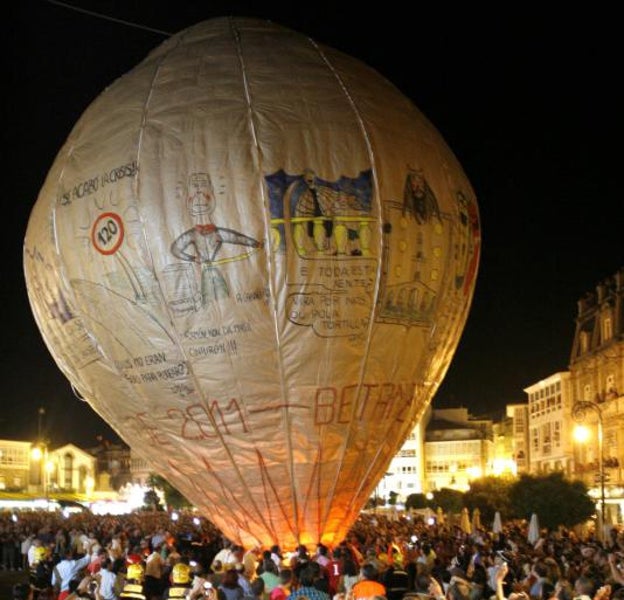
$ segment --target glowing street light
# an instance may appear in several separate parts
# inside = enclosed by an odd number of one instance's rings
[[[576,421],[580,423],[584,421],[589,410],[593,410],[597,413],[598,419],[597,437],[598,445],[598,458],[599,468],[600,490],[599,537],[603,539],[604,535],[605,499],[605,481],[603,443],[603,423],[602,410],[595,402],[584,400],[579,400],[574,402],[572,409],[572,416]],[[576,427],[574,434],[576,439],[580,441],[584,437],[588,440],[589,434],[587,427]]]

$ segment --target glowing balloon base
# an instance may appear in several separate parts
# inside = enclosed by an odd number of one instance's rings
[[[395,454],[424,411],[448,367],[465,322],[477,272],[480,233],[476,200],[462,169],[433,126],[389,82],[361,62],[278,25],[252,19],[224,18],[201,23],[171,38],[101,94],[78,121],[52,167],[31,216],[25,242],[25,272],[33,313],[54,359],[74,386],[127,443],[203,511],[231,539],[248,545],[340,543]]]

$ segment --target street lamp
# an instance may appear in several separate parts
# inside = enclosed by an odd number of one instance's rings
[[[598,404],[592,401],[584,400],[578,400],[573,403],[572,410],[572,417],[579,423],[585,420],[588,411],[593,410],[597,413],[598,419],[597,437],[598,445],[598,456],[600,487],[600,514],[599,523],[600,527],[599,534],[601,540],[604,535],[605,501],[605,478],[603,448],[603,422],[602,411]]]
[[[37,464],[37,479],[38,483],[41,487],[41,491],[46,500],[48,499],[49,489],[49,481],[50,475],[54,468],[53,464],[49,459],[47,444],[34,446],[31,451],[31,457]]]

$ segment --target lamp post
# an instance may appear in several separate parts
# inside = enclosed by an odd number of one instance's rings
[[[601,540],[604,535],[605,499],[605,478],[603,448],[603,420],[602,411],[598,404],[592,401],[582,400],[578,400],[573,403],[572,410],[572,417],[579,423],[584,421],[589,410],[594,410],[598,417],[597,437],[598,445],[598,458],[600,485],[600,516],[599,523],[600,527],[599,534]]]

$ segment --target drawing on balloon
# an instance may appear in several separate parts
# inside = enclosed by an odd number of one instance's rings
[[[262,243],[251,237],[232,229],[216,225],[213,221],[213,216],[216,206],[216,199],[210,175],[203,172],[196,172],[189,175],[187,194],[185,200],[187,209],[193,221],[193,226],[178,236],[171,245],[170,249],[173,256],[186,263],[192,264],[177,271],[178,276],[185,276],[187,284],[182,286],[174,285],[174,288],[179,290],[191,287],[193,293],[197,288],[199,292],[200,307],[204,307],[229,295],[229,287],[217,265],[246,258],[253,252],[224,255],[224,244],[248,247],[254,251],[262,247]],[[199,279],[199,285],[193,284]]]
[[[335,181],[324,180],[311,169],[306,169],[303,173],[292,175],[280,170],[265,177],[270,202],[272,247],[276,253],[285,253],[292,247],[300,258],[317,259],[330,256],[342,258],[353,257],[371,257],[371,224],[377,220],[371,210],[372,190],[372,174],[370,170],[364,171],[354,178],[343,176]]]
[[[455,278],[453,287],[457,290],[463,289],[461,301],[472,283],[478,258],[478,220],[475,201],[458,191],[451,213],[442,211],[435,192],[421,168],[414,168],[410,166],[405,177],[403,199],[384,201],[384,246],[380,292],[380,311],[378,317],[379,322],[424,326],[430,326],[436,313],[440,290],[445,289],[444,273],[453,268]],[[448,294],[442,300],[447,304],[455,302]]]

